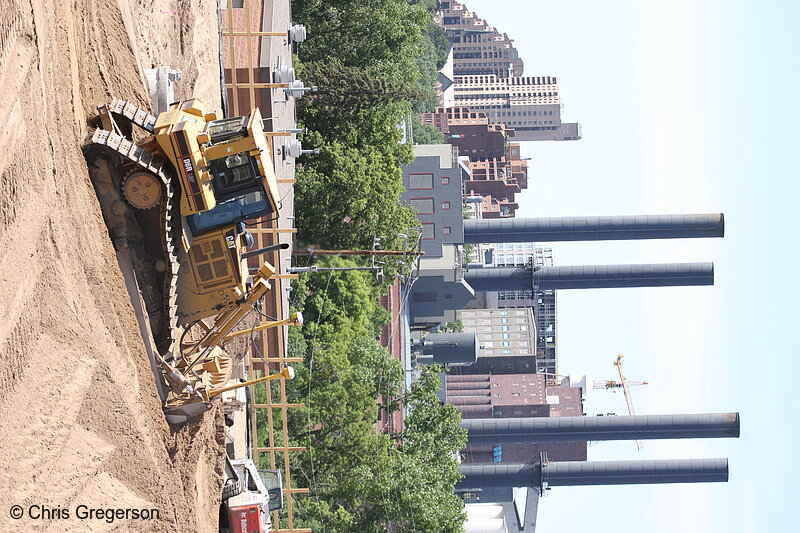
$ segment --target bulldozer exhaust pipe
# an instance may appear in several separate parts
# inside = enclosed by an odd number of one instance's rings
[[[245,252],[241,254],[241,259],[246,259],[257,256],[267,253],[279,250],[288,249],[290,244],[286,243],[279,243],[281,244],[276,244],[250,251]]]

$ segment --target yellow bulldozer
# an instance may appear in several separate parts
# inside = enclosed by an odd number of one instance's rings
[[[218,119],[214,113],[207,113],[201,100],[191,99],[173,104],[157,117],[126,100],[115,100],[98,108],[99,113],[83,147],[89,170],[114,247],[129,253],[158,353],[156,357],[169,392],[164,404],[169,421],[181,422],[206,410],[215,391],[225,388],[233,362],[220,346],[225,338],[270,289],[269,278],[275,275],[275,267],[264,261],[254,276],[249,276],[247,257],[275,250],[276,246],[253,251],[253,236],[246,228],[246,221],[278,216],[279,200],[277,181],[271,155],[271,138],[265,133],[258,108],[246,116]],[[201,333],[178,344],[177,339],[193,328]]]

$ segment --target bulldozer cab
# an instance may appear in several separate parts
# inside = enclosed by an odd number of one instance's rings
[[[206,129],[205,157],[208,163],[208,169],[212,176],[212,185],[217,206],[207,211],[188,216],[190,229],[196,234],[266,216],[277,211],[277,182],[269,155],[270,147],[263,130],[260,113],[257,108],[250,115],[222,119],[209,122]]]

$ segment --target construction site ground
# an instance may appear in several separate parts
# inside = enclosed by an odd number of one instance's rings
[[[0,531],[135,531],[216,532],[225,427],[219,412],[211,411],[199,422],[172,431],[163,416],[149,363],[82,155],[81,144],[96,105],[120,96],[149,108],[142,69],[166,64],[183,70],[183,81],[175,86],[176,98],[199,96],[211,109],[220,109],[219,33],[216,0],[0,0],[0,235],[0,446],[3,462],[0,474]],[[159,519],[80,519],[76,507],[114,509],[158,509]],[[16,504],[25,511],[21,519],[11,518]],[[32,506],[39,519],[28,516]]]

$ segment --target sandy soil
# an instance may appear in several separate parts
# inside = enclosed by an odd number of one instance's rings
[[[79,147],[94,107],[116,95],[147,106],[141,68],[167,64],[184,71],[184,80],[176,87],[176,96],[197,95],[213,108],[220,109],[216,3],[209,0],[0,0],[0,124],[0,252],[0,449],[4,463],[0,471],[0,531],[215,531],[224,436],[220,413],[212,411],[200,422],[172,433],[163,418],[146,355]],[[77,505],[100,508],[157,508],[159,520],[82,520],[75,516]],[[69,512],[69,518],[53,516],[52,520],[10,519],[11,505],[46,507]]]

